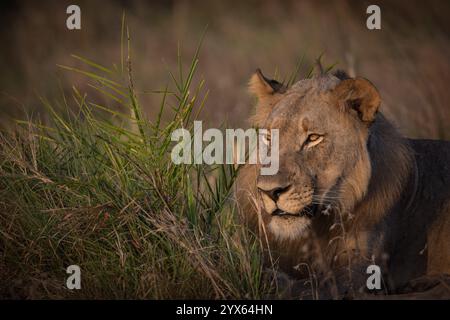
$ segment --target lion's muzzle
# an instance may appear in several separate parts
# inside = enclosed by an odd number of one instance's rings
[[[300,188],[291,184],[284,183],[275,183],[278,181],[271,179],[258,179],[257,186],[265,211],[273,216],[282,216],[286,215],[293,216],[313,216],[316,209],[313,204],[313,195],[314,191],[312,187],[304,185]]]

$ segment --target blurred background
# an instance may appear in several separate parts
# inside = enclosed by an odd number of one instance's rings
[[[422,1],[355,1],[341,0],[319,1],[121,1],[62,1],[1,1],[0,6],[0,44],[0,128],[10,127],[14,119],[24,117],[25,113],[40,114],[44,112],[38,96],[54,99],[61,99],[61,91],[69,95],[73,84],[96,99],[97,93],[89,88],[83,77],[60,69],[57,64],[76,66],[81,64],[70,56],[76,54],[101,63],[109,67],[120,62],[121,43],[120,39],[122,15],[125,12],[131,35],[134,79],[141,103],[150,119],[157,113],[161,96],[147,92],[164,89],[170,81],[168,71],[177,72],[177,51],[179,47],[186,69],[195,51],[204,29],[209,26],[201,49],[198,79],[204,79],[209,96],[201,118],[213,125],[245,126],[245,120],[252,111],[253,99],[247,94],[247,81],[258,66],[269,77],[288,78],[299,60],[304,57],[299,76],[305,76],[316,58],[323,53],[323,62],[348,71],[352,74],[369,78],[379,89],[383,98],[382,110],[407,136],[450,139],[450,38],[450,2],[446,0]],[[366,27],[366,7],[372,3],[381,6],[382,29],[370,31]],[[81,7],[81,30],[70,31],[66,27],[66,7],[75,3]]]

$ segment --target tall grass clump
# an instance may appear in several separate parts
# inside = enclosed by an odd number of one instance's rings
[[[19,121],[16,130],[0,133],[0,296],[14,298],[152,298],[260,298],[273,291],[271,282],[263,277],[261,243],[239,222],[236,205],[232,199],[232,185],[238,170],[230,164],[207,167],[196,165],[175,165],[170,158],[172,130],[182,127],[192,130],[192,123],[205,103],[204,82],[195,83],[194,76],[199,60],[198,49],[186,73],[179,58],[179,70],[169,74],[174,90],[165,89],[154,93],[162,95],[156,119],[145,119],[133,81],[129,40],[123,27],[121,60],[119,64],[109,68],[79,56],[73,57],[84,64],[84,68],[61,66],[67,70],[83,75],[87,83],[112,103],[107,105],[93,101],[74,86],[71,97],[63,96],[58,103],[41,98],[47,112],[48,122],[31,116],[25,121]],[[81,290],[66,289],[66,267],[74,264],[81,267]]]

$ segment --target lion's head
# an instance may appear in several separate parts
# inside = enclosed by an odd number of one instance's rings
[[[301,80],[289,88],[274,80],[269,80],[258,70],[251,80],[250,85],[251,90],[258,98],[257,112],[253,120],[254,125],[268,129],[279,129],[279,169],[276,175],[258,175],[256,184],[265,220],[272,234],[279,239],[291,239],[298,238],[316,216],[326,214],[335,209],[344,214],[352,211],[354,207],[366,194],[370,180],[372,167],[368,147],[368,140],[370,128],[376,117],[380,102],[380,96],[376,88],[368,80],[361,78],[349,78],[343,73],[321,75],[308,79]]]

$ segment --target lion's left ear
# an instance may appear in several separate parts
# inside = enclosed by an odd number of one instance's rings
[[[373,121],[380,105],[381,101],[380,95],[378,91],[372,83],[366,79],[362,78],[357,78],[353,79],[347,79],[342,81],[335,87],[334,92],[339,104],[357,111],[360,118],[363,122],[370,123]]]
[[[254,125],[260,126],[265,120],[270,113],[273,107],[281,98],[283,93],[285,93],[287,89],[284,85],[275,80],[267,79],[258,68],[251,78],[249,82],[249,91],[253,94],[258,98],[258,102],[255,115],[251,119]]]
[[[277,93],[283,93],[286,91],[286,87],[282,84],[275,80],[266,78],[258,68],[251,78],[249,84],[250,92],[262,100],[270,97]]]

